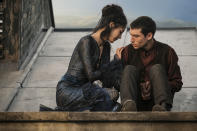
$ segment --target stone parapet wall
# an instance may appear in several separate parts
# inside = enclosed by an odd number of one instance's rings
[[[41,40],[42,38],[40,39],[44,33],[42,30],[48,28],[52,25],[50,11],[49,0],[23,0],[22,5],[21,27],[21,42],[20,49],[21,47],[20,54],[19,66],[23,63],[27,56],[32,56],[38,46],[39,46],[40,43],[41,42],[36,40]]]
[[[3,32],[4,28],[3,30],[4,16],[3,18],[4,14],[4,7],[3,0],[0,0],[0,59],[3,59],[4,58],[3,47],[3,41],[2,43],[3,39]]]
[[[14,63],[17,63],[18,68],[23,64],[27,57],[31,57],[39,45],[41,43],[37,40],[41,41],[44,36],[44,34],[43,29],[47,29],[52,26],[54,26],[53,17],[53,13],[52,9],[51,0],[6,0],[5,3],[4,19],[6,20],[4,27],[5,40],[3,41],[4,49],[4,61],[10,61]]]
[[[5,60],[9,60],[15,63],[17,62],[19,58],[20,46],[20,22],[21,4],[21,0],[5,0],[4,20],[4,36],[5,38],[3,42],[4,48],[4,52]]]

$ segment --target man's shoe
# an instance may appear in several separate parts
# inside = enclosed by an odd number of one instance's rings
[[[125,112],[130,111],[137,111],[136,103],[132,100],[126,100],[125,102],[124,100],[121,111]]]
[[[152,111],[167,111],[165,107],[165,106],[157,104],[153,106]]]

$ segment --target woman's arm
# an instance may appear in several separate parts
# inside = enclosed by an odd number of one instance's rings
[[[101,71],[97,70],[94,69],[92,64],[91,61],[91,57],[92,57],[90,53],[91,49],[92,50],[90,45],[93,44],[89,39],[83,39],[80,44],[79,51],[79,55],[81,59],[84,66],[85,73],[86,73],[89,80],[90,81],[92,82],[99,79],[101,75]]]

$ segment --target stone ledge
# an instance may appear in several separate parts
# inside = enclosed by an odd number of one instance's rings
[[[119,122],[119,121],[123,122],[127,122],[131,121],[132,122],[197,122],[197,112],[114,112],[65,112],[0,112],[0,123],[3,122],[88,122],[99,122],[97,121],[106,122]]]

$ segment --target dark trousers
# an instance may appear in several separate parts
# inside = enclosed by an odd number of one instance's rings
[[[156,104],[160,104],[164,101],[167,105],[168,110],[170,110],[172,106],[172,101],[173,99],[170,87],[168,83],[167,75],[166,72],[163,67],[159,64],[156,64],[152,66],[149,72],[149,76],[151,84],[152,89],[151,92],[151,99],[149,100],[142,100],[141,94],[140,83],[140,74],[136,67],[131,65],[128,65],[124,68],[123,73],[121,80],[120,90],[121,102],[122,103],[127,100],[132,100],[136,102],[137,108],[140,111],[147,111],[152,110],[152,106]]]

